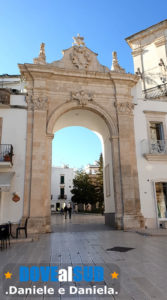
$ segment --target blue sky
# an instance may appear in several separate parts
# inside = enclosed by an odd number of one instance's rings
[[[19,74],[17,63],[31,63],[38,55],[41,41],[46,44],[46,53],[48,63],[61,58],[61,51],[70,47],[73,41],[72,37],[79,33],[84,36],[87,47],[99,54],[98,58],[101,63],[111,68],[112,56],[112,51],[117,51],[120,65],[125,68],[127,72],[133,72],[133,65],[131,51],[124,39],[133,34],[167,18],[167,1],[143,0],[82,0],[8,0],[4,1],[0,0],[0,35],[1,39],[0,52],[0,74]],[[85,161],[92,163],[97,157],[97,152],[100,153],[101,149],[96,136],[92,133],[86,137],[85,143],[91,147],[89,153],[81,155],[83,146],[81,142],[76,145],[75,142],[69,145],[68,150],[71,154],[69,159],[69,154],[65,154],[66,147],[61,148],[60,153],[55,152],[55,145],[53,148],[53,155],[54,159],[53,163],[58,165],[62,162],[73,165],[74,158],[73,154],[74,150],[78,149],[78,155],[74,157],[80,157],[80,162],[77,160],[76,166],[80,167],[85,164]],[[70,130],[65,129],[56,134],[57,143],[56,147],[60,148],[60,144],[70,135]],[[86,134],[87,130],[77,128],[82,134]],[[74,133],[74,127],[71,132],[72,138]]]
[[[52,149],[53,154],[52,156],[53,160],[53,164],[57,166],[61,166],[63,164],[68,164],[72,167],[77,168],[82,168],[89,163],[93,163],[94,161],[99,159],[100,154],[102,151],[101,143],[99,139],[96,134],[89,130],[83,127],[78,127],[72,126],[74,127],[70,127],[64,128],[55,133],[55,137],[53,141],[53,151]]]

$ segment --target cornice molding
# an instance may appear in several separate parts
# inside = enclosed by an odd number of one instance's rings
[[[163,154],[145,154],[144,157],[149,161],[163,161],[161,162],[166,161],[167,161],[167,155]]]
[[[143,113],[153,115],[157,114],[155,115],[166,115],[167,113],[167,112],[161,111],[150,111],[144,110]]]
[[[141,48],[137,48],[135,49],[131,52],[133,57],[137,56],[142,54],[143,50],[143,48],[139,47]]]
[[[156,39],[154,43],[156,47],[159,47],[166,44],[166,40],[165,36],[163,36],[159,37],[158,39]]]
[[[114,71],[106,72],[99,72],[91,71],[66,69],[59,68],[53,65],[49,64],[42,65],[32,64],[19,64],[19,67],[20,71],[26,78],[29,77],[29,80],[35,79],[39,77],[47,77],[47,79],[49,79],[55,76],[63,76],[67,78],[68,77],[85,78],[101,80],[111,80],[111,79],[123,81],[130,81],[134,83],[134,84],[138,82],[139,79],[137,75],[135,74],[115,72]],[[32,79],[30,75],[30,73],[32,75]]]

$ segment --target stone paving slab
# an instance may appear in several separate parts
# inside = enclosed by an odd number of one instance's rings
[[[165,236],[150,236],[140,235],[134,232],[126,232],[113,230],[104,226],[104,218],[101,216],[72,216],[72,220],[64,220],[63,216],[56,216],[52,219],[53,229],[57,229],[50,234],[41,234],[40,239],[30,243],[23,242],[13,244],[5,250],[0,251],[0,273],[3,278],[3,267],[7,264],[15,262],[22,264],[28,263],[35,264],[56,264],[61,266],[65,263],[73,266],[77,264],[84,265],[90,264],[97,265],[104,265],[106,270],[112,264],[116,264],[120,269],[120,294],[108,297],[91,295],[91,297],[78,295],[75,297],[62,296],[54,298],[45,296],[35,297],[30,296],[16,298],[3,295],[2,286],[0,286],[0,300],[19,299],[41,299],[88,299],[95,299],[136,300],[153,300],[151,299],[163,300],[167,299],[166,271],[167,265],[167,240]],[[116,252],[106,250],[113,247],[122,247],[135,248],[127,252]],[[110,283],[110,279],[105,278],[106,282]]]

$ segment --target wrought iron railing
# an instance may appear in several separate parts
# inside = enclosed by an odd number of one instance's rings
[[[142,153],[145,154],[167,154],[167,140],[153,140],[149,141],[145,140],[142,140]]]
[[[11,162],[12,164],[13,154],[13,146],[10,144],[0,144],[0,162]]]
[[[144,95],[145,93],[145,98],[148,99],[153,99],[162,97],[166,97],[167,95],[167,85],[165,82],[164,84],[158,85],[154,87],[147,89],[143,90]]]
[[[151,153],[164,154],[166,154],[167,152],[167,140],[158,140],[156,141],[151,141],[150,144],[150,149]]]
[[[67,195],[60,195],[59,194],[58,199],[67,199]]]

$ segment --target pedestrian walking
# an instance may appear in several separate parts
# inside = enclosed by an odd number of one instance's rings
[[[72,209],[71,205],[68,209],[69,217],[69,219],[71,219]]]
[[[67,219],[67,212],[68,210],[67,205],[65,205],[64,210],[65,219]]]

